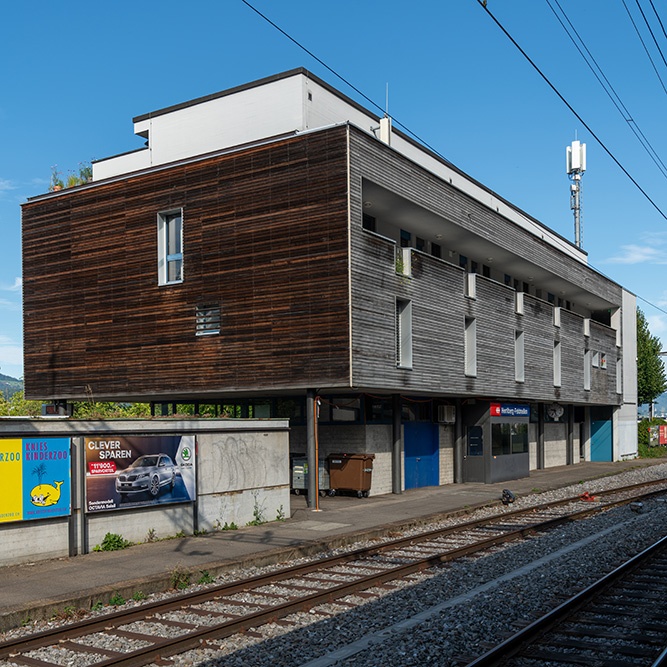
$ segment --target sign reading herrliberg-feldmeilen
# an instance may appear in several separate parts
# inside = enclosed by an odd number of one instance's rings
[[[196,495],[195,482],[195,436],[171,436],[139,437],[105,436],[85,438],[87,511],[91,512],[195,500]]]
[[[530,417],[530,406],[527,405],[511,404],[491,403],[490,410],[490,416],[495,417]]]

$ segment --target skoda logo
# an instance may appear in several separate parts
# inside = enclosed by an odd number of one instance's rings
[[[184,447],[181,453],[181,458],[182,456],[183,461],[189,461],[191,457],[191,452],[190,448],[186,447]]]

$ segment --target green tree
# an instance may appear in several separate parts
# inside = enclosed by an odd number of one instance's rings
[[[31,401],[25,399],[23,391],[15,392],[8,400],[0,393],[0,416],[41,416],[41,401]]]
[[[661,348],[660,340],[655,336],[651,335],[646,318],[641,310],[637,308],[637,356],[638,400],[639,405],[650,404],[659,396],[667,390],[667,381],[663,361],[660,356]]]

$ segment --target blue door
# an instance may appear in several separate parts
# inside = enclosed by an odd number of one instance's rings
[[[591,408],[591,461],[612,461],[613,450],[612,435],[612,423],[610,411],[603,409],[599,409]]]
[[[439,485],[439,458],[438,425],[428,422],[405,422],[404,427],[404,459],[405,489]]]
[[[604,420],[600,421],[591,421],[591,461],[612,461],[612,422],[609,420]]]

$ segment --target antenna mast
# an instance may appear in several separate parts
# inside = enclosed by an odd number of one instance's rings
[[[576,140],[566,149],[567,165],[567,173],[571,181],[570,192],[570,206],[574,213],[575,245],[581,249],[583,246],[583,232],[581,210],[582,188],[582,176],[586,169],[586,144]]]

